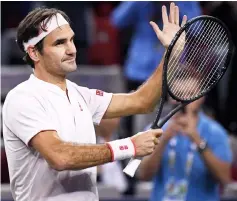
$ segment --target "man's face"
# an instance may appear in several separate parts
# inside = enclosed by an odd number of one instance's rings
[[[56,29],[46,36],[43,42],[43,53],[40,57],[39,63],[43,66],[44,66],[46,71],[50,73],[62,76],[64,76],[68,73],[75,71],[77,69],[76,60],[75,62],[76,56],[76,48],[73,41],[74,37],[74,33],[71,28],[69,24],[61,26],[61,27]]]

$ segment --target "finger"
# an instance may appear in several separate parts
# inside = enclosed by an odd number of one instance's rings
[[[175,4],[172,2],[170,5],[170,12],[169,19],[170,23],[174,23],[175,7]]]
[[[156,129],[152,130],[154,131],[154,136],[157,138],[161,136],[163,132],[163,130],[161,129]]]
[[[167,24],[169,22],[168,17],[166,6],[162,6],[162,14],[163,24]]]
[[[158,138],[155,138],[154,140],[154,144],[157,145],[159,144],[159,142]]]
[[[182,27],[186,24],[187,20],[187,16],[185,15],[184,15],[182,20],[181,27]]]
[[[175,24],[179,25],[179,7],[177,6],[175,6]]]
[[[151,21],[150,24],[155,32],[158,38],[159,40],[162,35],[162,32],[159,28],[157,24]]]

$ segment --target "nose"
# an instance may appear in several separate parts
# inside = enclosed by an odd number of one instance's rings
[[[70,55],[75,56],[77,51],[75,46],[74,42],[70,42],[68,45],[66,52],[66,54]]]

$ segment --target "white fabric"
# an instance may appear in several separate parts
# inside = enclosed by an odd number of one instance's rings
[[[63,25],[68,24],[69,24],[65,19],[60,13],[57,13],[57,14],[51,17],[51,18],[46,25],[45,28],[48,31],[43,31],[37,36],[32,38],[28,41],[24,43],[23,44],[25,51],[27,52],[29,46],[34,46],[45,37],[51,32],[57,28]],[[47,18],[43,21],[45,22],[49,19]]]
[[[96,140],[93,122],[98,124],[102,118],[112,98],[112,94],[103,92],[103,96],[95,94],[96,91],[81,87],[67,80],[67,86],[70,103],[65,92],[55,85],[44,82],[31,75],[30,79],[22,83],[8,93],[3,108],[3,132],[6,152],[8,160],[11,190],[15,201],[44,201],[48,198],[57,200],[66,194],[71,195],[73,192],[75,200],[80,200],[81,192],[93,193],[98,200],[96,184],[96,167],[86,169],[78,171],[64,171],[58,172],[49,167],[46,161],[38,152],[28,145],[29,140],[38,133],[43,130],[56,130],[60,138],[65,142],[88,143],[96,144]],[[69,201],[74,201],[71,197]]]
[[[138,169],[139,166],[141,162],[141,159],[131,158],[129,162],[125,168],[124,167],[123,172],[130,176],[130,177],[134,177],[135,174],[137,169]]]
[[[132,157],[135,156],[135,148],[131,139],[129,138],[124,138],[126,139],[117,140],[109,142],[106,143],[109,144],[110,150],[111,148],[112,155],[112,159],[113,161],[127,159]]]

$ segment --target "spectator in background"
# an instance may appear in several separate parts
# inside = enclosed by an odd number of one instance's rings
[[[128,51],[128,55],[125,64],[125,75],[127,92],[135,90],[150,76],[161,59],[163,55],[164,49],[161,43],[157,39],[155,34],[151,28],[150,29],[149,21],[155,21],[162,29],[162,17],[160,12],[162,5],[169,4],[168,2],[142,2],[132,1],[130,2],[122,2],[113,12],[111,16],[111,21],[114,26],[118,28],[122,29],[129,26],[133,26],[134,32],[131,40],[131,44]],[[199,3],[194,1],[188,2],[176,2],[182,17],[185,12],[189,19],[197,16],[201,14]],[[122,120],[122,125],[125,132],[124,136],[129,136],[134,133],[133,128],[133,118],[130,116]],[[135,182],[133,179],[127,178],[131,181],[127,194],[134,194],[133,183]]]
[[[220,200],[219,195],[219,184],[227,184],[230,180],[232,155],[228,137],[226,132],[220,124],[206,116],[201,110],[201,108],[204,98],[202,98],[188,105],[183,112],[179,112],[163,126],[164,133],[160,144],[152,154],[144,158],[138,170],[138,177],[143,180],[148,180],[153,179],[154,185],[150,200],[155,201],[162,200],[166,201],[170,200],[205,201],[209,200],[214,201]],[[191,84],[186,82],[188,87]],[[176,104],[173,100],[171,104]],[[192,91],[190,87],[190,94]],[[181,84],[185,85],[185,82]]]
[[[111,24],[110,17],[111,13],[113,10],[113,4],[110,2],[101,2],[94,6],[91,22],[90,20],[91,27],[91,30],[89,34],[90,36],[90,42],[88,50],[88,63],[93,65],[97,65],[99,67],[104,66],[108,66],[116,64],[120,64],[120,42],[119,33],[117,29]]]

